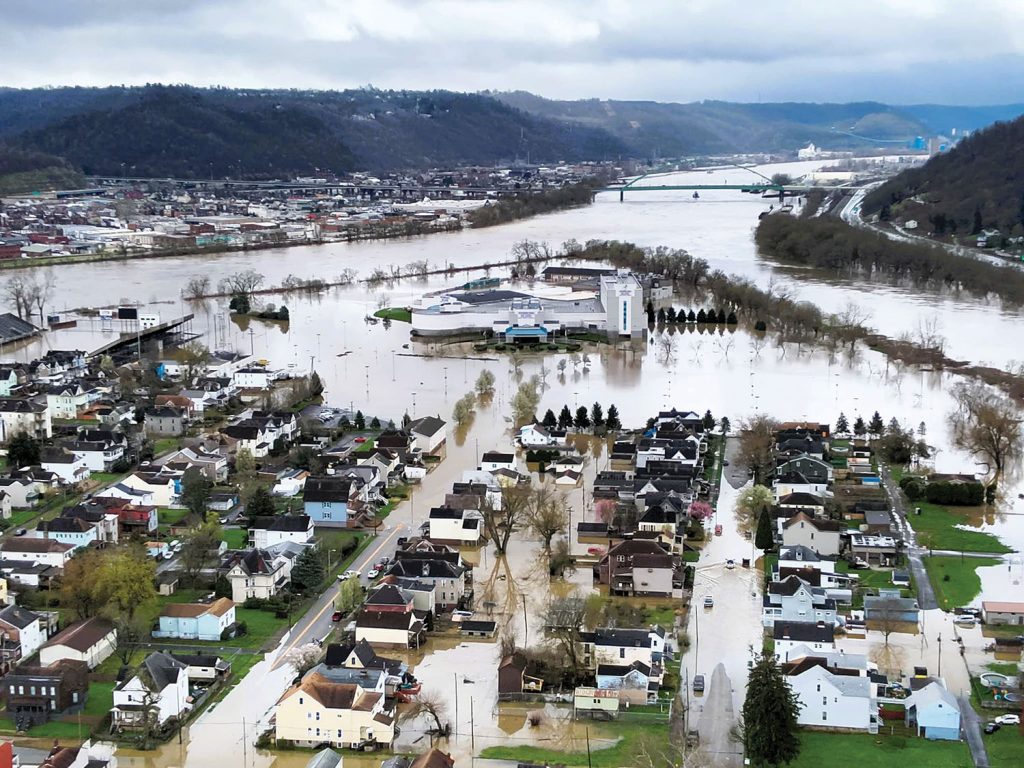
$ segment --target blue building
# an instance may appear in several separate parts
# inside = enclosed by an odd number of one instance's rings
[[[351,479],[328,475],[307,478],[303,492],[304,512],[316,526],[331,527],[346,527],[348,523],[348,507],[351,488]]]
[[[164,607],[159,618],[159,629],[152,632],[153,638],[167,638],[218,641],[233,635],[236,622],[235,615],[235,605],[233,601],[222,597],[210,603],[176,604],[169,604]]]
[[[959,740],[960,736],[961,715],[957,699],[937,680],[933,680],[925,686],[913,692],[906,702],[906,726],[916,728],[917,734],[931,740]]]

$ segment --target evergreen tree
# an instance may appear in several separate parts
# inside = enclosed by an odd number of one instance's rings
[[[318,373],[314,370],[311,374],[309,381],[309,389],[310,397],[313,398],[319,397],[324,391],[324,386]]]
[[[723,435],[727,435],[731,426],[730,421],[727,417],[723,416],[720,422]]]
[[[354,419],[354,424],[356,429],[362,431],[366,428],[365,418],[361,410],[357,410]]]
[[[728,315],[726,319],[726,323],[730,325],[735,325],[739,322],[735,311],[731,311]]]
[[[381,428],[381,424],[378,417],[374,416],[371,421],[370,424],[371,429],[377,430]]]
[[[621,423],[617,407],[612,403],[608,408],[607,416],[605,422],[607,429],[613,431],[621,429]]]
[[[861,437],[865,435],[867,431],[866,425],[862,417],[858,416],[854,423],[854,434],[859,437]]]
[[[189,468],[184,473],[181,480],[181,500],[193,516],[198,520],[203,520],[206,514],[208,501],[212,490],[212,481],[200,470],[196,468]]]
[[[562,430],[567,430],[572,426],[573,422],[572,414],[567,405],[563,405],[558,417],[558,428]]]
[[[297,557],[291,573],[291,583],[301,591],[305,591],[317,589],[323,581],[326,569],[320,551],[308,546]]]
[[[696,316],[696,322],[699,324],[704,324],[708,321],[704,309],[701,309]]]
[[[717,320],[718,324],[722,325],[726,324],[727,319],[724,310],[719,309],[717,315]]]
[[[890,433],[900,433],[902,430],[902,428],[895,416],[891,418],[887,428]],[[912,435],[912,430],[910,434]]]
[[[592,424],[595,428],[603,426],[605,422],[603,409],[599,402],[595,402],[592,407],[590,416]]]
[[[666,312],[666,322],[673,325],[676,321],[676,311],[674,307],[670,306]]]
[[[665,324],[666,320],[666,312],[664,307],[658,309],[657,316],[657,320],[658,324]]]
[[[589,428],[591,424],[591,422],[586,406],[579,406],[576,412],[573,424],[577,430],[583,430]]]
[[[256,517],[263,516],[273,516],[276,512],[274,501],[269,491],[263,486],[259,486],[254,489],[250,498],[246,506],[246,514],[250,521],[254,521]]]
[[[714,428],[716,421],[711,412],[708,408],[702,418],[702,425],[706,431]]]
[[[839,434],[844,434],[849,432],[849,424],[845,414],[841,412],[835,424],[835,432]]]
[[[798,756],[800,749],[797,721],[801,704],[791,688],[772,654],[765,653],[756,655],[748,680],[746,696],[742,712],[744,726],[743,733],[746,755],[754,766],[776,766],[789,763]]]
[[[41,448],[38,440],[23,430],[14,435],[11,439],[8,446],[8,466],[13,469],[18,469],[39,464],[41,455]]]
[[[542,425],[547,428],[551,429],[557,427],[557,418],[552,410],[548,409],[545,414],[542,421]]]
[[[885,429],[883,420],[878,411],[875,411],[869,423],[868,428],[869,433],[878,436],[882,435]]]
[[[772,529],[771,513],[768,507],[763,507],[759,516],[755,537],[755,546],[765,551],[771,551],[775,545]]]
[[[653,303],[649,301],[646,306],[647,321],[649,326],[655,324],[656,316],[655,310],[653,306]]]
[[[687,315],[687,322],[691,323],[695,323],[697,320],[697,316],[692,308],[690,309]]]

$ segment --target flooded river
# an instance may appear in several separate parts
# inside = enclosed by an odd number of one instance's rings
[[[717,268],[778,285],[833,312],[853,301],[870,312],[869,323],[891,337],[936,319],[951,356],[1001,366],[1024,354],[1005,341],[1019,336],[1020,314],[968,297],[921,295],[893,286],[801,276],[758,259],[751,239],[757,216],[769,203],[746,194],[708,191],[695,201],[688,192],[631,193],[622,204],[616,194],[601,195],[595,205],[494,228],[408,240],[314,246],[218,256],[151,259],[57,267],[53,309],[106,306],[138,300],[167,318],[194,311],[193,327],[211,349],[237,349],[301,371],[314,366],[325,382],[327,402],[387,419],[434,414],[449,418],[455,401],[470,389],[481,370],[490,369],[498,379],[492,401],[480,407],[472,424],[449,438],[448,455],[411,499],[394,511],[387,525],[414,529],[483,451],[512,447],[508,404],[519,382],[506,356],[480,357],[466,345],[430,346],[409,341],[407,325],[366,322],[383,300],[400,306],[466,277],[407,280],[373,289],[359,285],[314,296],[267,296],[266,300],[289,305],[291,323],[231,322],[223,301],[181,302],[180,289],[189,275],[207,274],[214,285],[224,276],[248,268],[264,274],[268,285],[279,284],[288,274],[329,280],[350,267],[366,275],[373,267],[427,260],[435,267],[501,261],[514,243],[527,237],[557,245],[568,239],[606,238],[685,248]],[[973,461],[951,448],[947,425],[950,376],[893,366],[871,351],[833,356],[790,345],[783,349],[743,331],[655,333],[649,340],[587,346],[588,364],[570,362],[559,372],[560,355],[525,357],[521,376],[539,375],[544,383],[540,410],[615,403],[625,426],[638,426],[660,408],[673,406],[729,416],[734,424],[751,413],[834,422],[839,413],[867,418],[876,410],[909,426],[926,425],[928,442],[939,448],[935,466],[942,471],[973,471]],[[463,756],[495,744],[535,743],[577,745],[581,735],[552,710],[537,729],[526,724],[526,711],[496,710],[495,643],[435,638],[426,658],[410,658],[427,687],[444,692],[452,719],[458,702],[457,735],[448,747]],[[147,755],[119,754],[121,764],[143,768],[268,766],[296,768],[305,764],[309,754],[257,752],[251,744],[287,683],[288,671],[269,660],[258,666],[225,700],[197,720],[183,739]],[[535,542],[516,541],[505,560],[495,563],[492,551],[475,552],[477,595],[485,590],[506,619],[526,601],[512,621],[520,641],[539,641],[539,614],[550,591],[592,590],[589,570],[583,567],[564,582],[549,585]],[[723,588],[746,597],[748,572],[723,574],[717,564],[750,544],[730,534],[712,545],[720,551],[700,568],[699,589]],[[94,349],[108,340],[96,319],[83,318],[78,325],[13,352],[20,360],[34,357],[44,347]],[[1009,488],[1006,503],[983,525],[1016,549],[1024,549],[1024,505]],[[590,518],[589,489],[594,473],[607,467],[607,452],[595,451],[587,465],[583,488],[572,491],[573,523]],[[751,181],[745,171],[677,174],[679,184]],[[993,598],[1006,599],[1020,589],[1021,567],[1017,562],[1004,579],[985,580]],[[430,744],[420,722],[405,726],[397,747],[415,752]],[[735,635],[735,664],[728,669],[735,685],[743,683],[748,636]],[[805,173],[820,162],[762,167],[761,172]],[[346,766],[378,766],[381,757],[345,755]],[[748,597],[739,602],[752,617],[756,601]],[[700,654],[713,646],[702,638]]]

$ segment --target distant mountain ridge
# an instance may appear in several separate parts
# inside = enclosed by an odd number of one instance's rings
[[[334,91],[207,88],[151,85],[134,87],[18,89],[0,88],[0,140],[13,150],[52,155],[92,175],[267,178],[356,170],[384,171],[474,164],[487,166],[519,160],[543,163],[793,150],[812,142],[827,149],[871,146],[871,140],[890,141],[895,148],[914,136],[945,132],[952,127],[970,130],[1024,113],[1024,105],[985,107],[893,106],[872,102],[845,104],[742,104],[710,101],[686,104],[633,101],[552,101],[525,92],[468,94],[445,91],[385,91],[373,89]]]

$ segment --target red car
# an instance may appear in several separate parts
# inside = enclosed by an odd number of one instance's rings
[[[354,442],[359,444],[364,443],[366,442],[366,438],[361,436],[359,437],[354,438]]]
[[[342,612],[338,611],[334,611],[332,615],[332,622],[339,622],[342,620],[343,616]]]
[[[714,532],[716,536],[721,536],[723,531],[723,528],[721,524],[719,524],[715,526]]]

